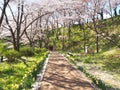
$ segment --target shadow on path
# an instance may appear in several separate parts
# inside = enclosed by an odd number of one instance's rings
[[[86,79],[86,78],[82,76],[79,72],[68,63],[62,55],[58,54],[53,52],[54,53],[51,53],[49,61],[47,66],[46,69],[43,79],[41,83],[41,85],[40,90],[95,90],[92,86]],[[61,58],[63,59],[59,59],[59,57]],[[57,58],[58,56],[58,60]]]

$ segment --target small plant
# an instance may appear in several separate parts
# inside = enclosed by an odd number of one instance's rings
[[[35,53],[39,54],[40,52],[41,54],[41,48],[35,48]]]
[[[88,58],[87,56],[83,62],[86,63],[91,63],[91,57],[89,55]]]
[[[8,61],[9,63],[13,62],[18,58],[20,58],[20,55],[18,51],[13,50],[9,50],[5,52],[4,55],[7,59],[8,57]]]
[[[25,57],[32,56],[34,55],[34,49],[30,47],[23,47],[21,48],[20,49],[20,54],[23,56],[27,56]]]
[[[3,62],[3,56],[4,52],[8,51],[7,50],[7,46],[6,44],[5,46],[3,41],[0,41],[0,55],[1,59],[0,57],[1,60],[0,61]]]
[[[46,48],[41,48],[42,53],[43,52],[46,52],[47,51]]]

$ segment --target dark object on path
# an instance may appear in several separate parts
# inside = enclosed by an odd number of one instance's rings
[[[49,46],[49,50],[52,51],[53,51],[53,46]]]

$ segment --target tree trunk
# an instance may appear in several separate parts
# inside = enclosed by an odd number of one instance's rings
[[[1,62],[3,62],[3,56],[1,56]]]
[[[62,48],[63,52],[65,48],[65,40],[64,33],[64,29],[62,32]]]
[[[4,3],[3,8],[1,13],[0,22],[0,26],[1,28],[2,21],[3,21],[6,9],[7,6],[10,0],[6,1],[4,0]]]
[[[56,35],[56,39],[59,40],[58,35],[58,29],[59,27],[58,22],[57,20],[57,24]]]
[[[110,0],[108,0],[110,11],[110,15],[113,22],[114,18],[113,20],[112,8]]]
[[[39,40],[39,47],[42,48],[42,40]]]
[[[71,36],[71,32],[70,25],[69,23],[68,30],[68,39],[70,42]]]
[[[99,53],[99,37],[97,33],[96,38],[96,52]]]
[[[20,38],[18,36],[16,43],[16,50],[19,51],[20,45]]]
[[[64,51],[65,46],[64,43],[64,36],[62,39],[62,50]]]
[[[102,21],[104,19],[103,10],[101,10],[100,14]]]
[[[114,15],[117,16],[117,6],[114,10]]]
[[[83,35],[84,39],[84,52],[86,52],[86,35],[84,27],[81,23],[80,19],[79,21],[79,24],[80,30],[83,30],[83,33],[84,37]]]
[[[82,27],[81,20],[79,20],[79,24],[80,30],[84,29]]]
[[[86,36],[85,29],[83,29],[84,41],[84,52],[86,52]]]
[[[99,53],[99,38],[98,34],[97,27],[95,19],[95,17],[93,17],[93,20],[94,30],[96,33],[96,52]]]
[[[33,47],[34,46],[32,41],[30,41],[30,47]]]

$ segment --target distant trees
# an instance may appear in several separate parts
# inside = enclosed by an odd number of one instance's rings
[[[80,28],[80,30],[82,30],[83,41],[82,45],[84,46],[84,51],[87,44],[87,39],[86,41],[87,35],[87,33],[85,29],[86,23],[93,22],[92,28],[90,28],[94,31],[95,35],[95,38],[96,52],[99,52],[99,33],[101,33],[99,29],[101,25],[101,23],[98,23],[98,20],[103,20],[105,15],[108,14],[112,17],[113,15],[117,16],[117,7],[119,6],[120,2],[120,0],[70,0],[66,1],[62,0],[51,0],[51,2],[47,1],[47,0],[42,3],[37,2],[30,5],[24,0],[4,0],[1,2],[1,6],[0,27],[1,27],[8,30],[10,33],[12,38],[11,41],[15,50],[19,51],[20,45],[22,40],[25,39],[29,42],[30,46],[33,47],[36,40],[39,42],[39,46],[42,47],[42,43],[44,43],[44,45],[47,49],[48,48],[50,40],[49,39],[49,32],[51,32],[55,35],[57,40],[59,40],[59,36],[62,34],[59,35],[59,29],[57,28],[61,27],[63,28],[62,35],[62,48],[64,51],[65,45],[65,41],[66,39],[68,43],[69,41],[70,43],[72,35],[71,34],[72,31],[71,26],[73,26],[75,24],[79,24]],[[64,35],[66,31],[66,27],[67,29],[67,38],[63,38],[65,37]],[[14,7],[10,6],[14,3]],[[7,7],[7,12],[6,10]]]

